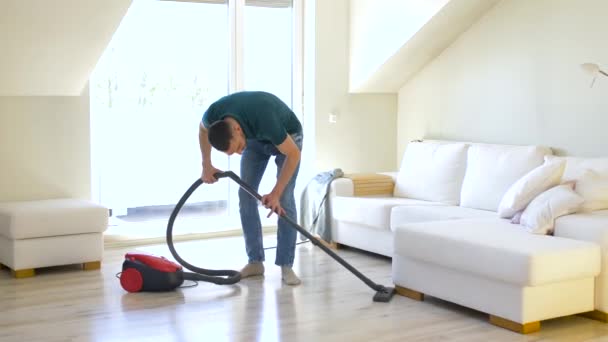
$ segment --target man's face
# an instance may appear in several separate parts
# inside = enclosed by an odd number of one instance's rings
[[[241,155],[246,146],[246,140],[241,130],[233,130],[233,136],[230,142],[229,148],[225,153],[229,155],[229,156],[235,153]]]

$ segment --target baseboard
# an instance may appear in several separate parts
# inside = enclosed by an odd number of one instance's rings
[[[581,316],[591,319],[599,321],[604,323],[608,323],[608,313],[602,311],[596,310],[592,311],[579,314]]]
[[[160,244],[166,243],[166,236],[145,237],[122,235],[104,235],[104,247],[107,249],[128,247],[137,246]],[[234,229],[232,230],[227,230],[215,232],[201,233],[191,233],[174,235],[173,240],[175,242],[180,242],[218,238],[242,236],[242,229]],[[263,234],[269,234],[276,233],[278,227],[274,226],[268,226],[262,228]]]

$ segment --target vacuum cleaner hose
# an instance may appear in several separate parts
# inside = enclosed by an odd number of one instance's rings
[[[195,273],[188,273],[184,272],[184,279],[193,280],[200,280],[217,284],[233,284],[240,281],[241,276],[239,272],[230,270],[209,270],[196,267],[188,263],[178,256],[173,244],[172,235],[173,223],[179,211],[189,197],[202,183],[202,179],[197,179],[182,197],[176,206],[170,217],[167,230],[167,243],[172,254],[176,260],[185,268]],[[281,215],[282,219],[291,225],[297,231],[309,239],[313,244],[317,246],[352,273],[372,289],[376,291],[373,300],[377,302],[388,302],[393,296],[396,290],[392,287],[386,287],[372,281],[330,249],[322,243],[309,232],[285,215]],[[230,178],[238,184],[245,191],[258,200],[262,201],[262,196],[254,189],[249,185],[242,181],[237,175],[230,171],[225,172],[219,172],[214,175],[217,179],[222,178]]]
[[[215,270],[200,268],[190,264],[180,257],[174,246],[173,239],[173,227],[176,217],[183,206],[194,191],[203,183],[200,178],[196,180],[184,194],[175,207],[169,219],[167,229],[166,240],[171,253],[177,262],[181,264],[185,268],[193,272],[191,273],[184,272],[184,279],[189,280],[198,280],[223,285],[234,284],[240,281],[241,275],[238,271],[230,270]],[[217,174],[216,177],[221,175]]]

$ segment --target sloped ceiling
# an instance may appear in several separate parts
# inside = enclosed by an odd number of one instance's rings
[[[93,69],[130,5],[132,0],[1,0],[0,8],[0,96],[78,96],[84,88]]]
[[[421,22],[404,43],[399,42],[400,47],[387,51],[383,58],[384,62],[376,65],[373,70],[366,70],[363,74],[353,62],[362,58],[356,54],[364,54],[370,47],[360,46],[356,49],[352,49],[353,40],[362,40],[356,36],[368,34],[373,28],[359,27],[353,31],[352,25],[359,25],[361,18],[351,17],[351,44],[349,90],[353,93],[396,93],[416,73],[435,58],[490,9],[502,0],[433,0],[436,4],[437,13],[431,13],[432,8],[426,11],[426,14],[432,14],[425,22]],[[411,21],[398,19],[394,22],[382,23],[389,27],[398,27],[404,25],[411,25]],[[382,6],[383,2],[391,3],[391,0],[373,0],[375,6]],[[367,0],[352,0],[351,5],[358,6]],[[387,35],[383,35],[375,38],[376,42],[387,39]],[[351,7],[351,16],[359,11]],[[389,37],[389,39],[403,39],[403,37]],[[385,6],[385,11],[391,11],[390,6]],[[395,18],[395,15],[387,15],[386,18]],[[400,0],[409,1],[415,5],[415,0]],[[396,44],[387,40],[386,44]]]

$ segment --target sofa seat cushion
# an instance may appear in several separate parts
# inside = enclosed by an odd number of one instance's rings
[[[557,237],[529,234],[519,225],[511,224],[508,220],[495,218],[481,218],[446,221],[416,223],[399,227],[395,230],[394,254],[415,259],[455,270],[523,286],[534,286],[562,281],[597,276],[600,271],[600,249],[598,244]]]
[[[390,226],[391,208],[398,206],[407,206],[411,205],[422,206],[437,206],[441,203],[404,198],[392,197],[355,197],[337,196],[332,199],[331,207],[332,205],[333,218],[339,221],[354,223],[363,225],[382,230],[390,231]]]
[[[0,235],[12,240],[88,233],[98,233],[103,232],[107,229],[108,219],[108,210],[104,207],[86,200],[72,199],[52,199],[46,200],[7,202],[0,202]]]
[[[391,212],[390,225],[391,230],[393,231],[398,227],[412,223],[421,222],[449,220],[475,218],[496,218],[498,213],[491,211],[468,208],[457,206],[426,206],[402,206],[394,207]]]

